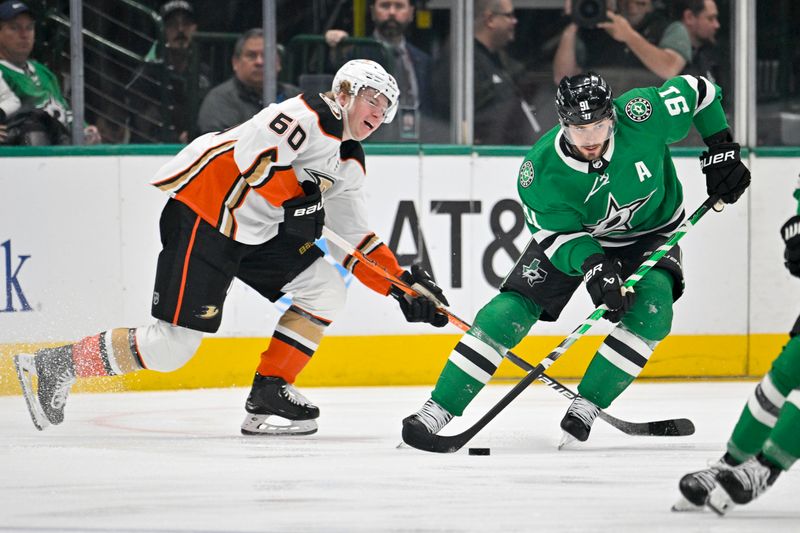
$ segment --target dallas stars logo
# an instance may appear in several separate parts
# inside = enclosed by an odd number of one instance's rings
[[[521,187],[525,188],[529,187],[532,183],[534,178],[534,169],[532,164],[530,160],[526,160],[520,169],[519,176],[519,180]]]
[[[637,97],[628,102],[625,108],[626,115],[633,121],[638,123],[647,120],[652,114],[652,106],[649,101],[641,97]]]
[[[649,200],[656,191],[652,191],[647,197],[637,199],[621,207],[610,192],[608,196],[608,203],[606,213],[595,225],[587,226],[593,236],[602,236],[614,232],[624,232],[632,229],[631,221],[637,211],[643,207]]]
[[[522,275],[527,281],[530,286],[532,286],[537,283],[542,282],[546,279],[548,272],[539,267],[541,262],[539,259],[534,259],[529,266],[522,265]]]

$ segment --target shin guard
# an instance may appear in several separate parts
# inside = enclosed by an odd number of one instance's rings
[[[117,328],[84,338],[73,345],[72,354],[75,370],[77,377],[110,376],[126,374],[143,368],[141,356],[137,347],[135,336],[135,329]]]
[[[262,376],[274,376],[282,378],[288,383],[294,383],[297,376],[311,359],[323,337],[325,328],[331,323],[306,312],[295,306],[291,306],[280,319],[276,327],[268,349],[261,354],[261,361],[257,369],[258,374]]]
[[[580,394],[603,409],[607,408],[630,384],[639,374],[649,359],[657,343],[647,341],[621,326],[617,326],[606,338],[591,362],[578,388]]]

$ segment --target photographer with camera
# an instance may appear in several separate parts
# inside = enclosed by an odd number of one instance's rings
[[[22,2],[10,0],[0,3],[0,144],[29,145],[70,144],[69,132],[72,116],[68,103],[62,94],[55,74],[41,63],[29,59],[35,41],[35,21],[27,5]],[[84,131],[86,144],[95,144],[101,141],[96,126],[88,126]]]
[[[597,70],[622,91],[641,85],[657,85],[681,72],[691,59],[691,42],[686,28],[681,25],[671,25],[664,11],[658,8],[652,0],[565,0],[565,14],[570,20],[563,32],[554,59],[554,82],[588,69]]]

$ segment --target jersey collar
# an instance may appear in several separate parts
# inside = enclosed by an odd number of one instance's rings
[[[591,162],[580,161],[564,151],[562,144],[562,139],[564,132],[560,128],[555,138],[555,148],[557,153],[564,163],[572,169],[576,171],[588,174],[599,171],[591,167]],[[606,163],[600,168],[603,170],[607,167],[607,163],[610,162],[614,152],[615,144],[615,134],[609,140],[608,148],[601,158]]]

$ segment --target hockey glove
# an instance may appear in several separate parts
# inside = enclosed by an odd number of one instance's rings
[[[793,276],[800,277],[800,215],[795,215],[788,220],[781,228],[781,234],[786,246],[784,254],[785,266]]]
[[[279,232],[291,237],[307,242],[313,242],[321,236],[325,218],[322,195],[318,185],[312,181],[305,181],[301,183],[305,196],[295,198],[285,201],[282,206],[284,210],[284,222],[279,225]]]
[[[631,306],[635,298],[633,290],[627,290],[623,293],[621,273],[621,266],[618,261],[614,261],[601,254],[596,254],[589,257],[582,265],[586,287],[595,306],[605,305],[608,309],[604,315],[606,319],[614,323],[618,322]]]
[[[444,314],[437,311],[438,304],[428,297],[429,295],[446,307],[449,304],[441,288],[437,286],[426,271],[416,264],[411,267],[411,272],[405,271],[399,276],[401,280],[413,288],[420,296],[413,297],[405,293],[398,288],[393,286],[391,290],[391,295],[398,300],[401,310],[408,322],[425,322],[437,327],[444,327],[448,322],[448,317]]]
[[[750,184],[751,179],[750,170],[740,161],[740,147],[738,143],[730,142],[720,142],[709,146],[708,151],[704,151],[700,157],[701,171],[706,175],[707,191],[709,196],[717,196],[728,205],[737,201]]]

